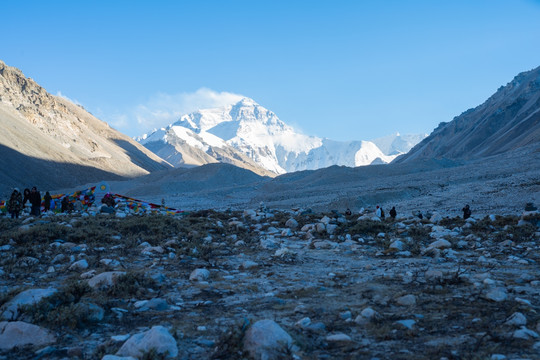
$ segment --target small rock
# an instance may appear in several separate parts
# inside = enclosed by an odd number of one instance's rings
[[[115,284],[117,280],[120,276],[125,275],[125,272],[113,271],[115,272],[106,272],[96,275],[90,279],[88,281],[89,286],[95,289],[96,288],[105,287],[109,287]]]
[[[486,293],[485,297],[486,299],[491,300],[497,302],[505,301],[507,298],[507,293],[505,288],[498,287],[490,290]]]
[[[518,330],[514,331],[513,335],[513,338],[528,340],[534,338],[535,339],[539,337],[538,333],[532,330],[528,329],[524,326],[523,326]]]
[[[75,271],[80,270],[84,270],[88,268],[88,263],[86,259],[83,259],[73,263],[69,268],[69,270],[73,270]]]
[[[402,320],[396,321],[396,324],[402,325],[404,327],[408,329],[412,329],[413,327],[416,323],[416,321],[411,319],[407,319],[409,320]]]
[[[401,305],[402,306],[411,306],[416,304],[416,297],[413,295],[407,295],[400,297],[396,300],[397,304]]]
[[[515,312],[517,313],[512,314],[505,323],[506,325],[519,326],[523,326],[527,324],[527,320],[525,316],[521,313],[519,312]]]
[[[350,337],[348,335],[341,333],[336,334],[329,335],[326,337],[326,341],[331,342],[348,342],[352,341]]]
[[[297,221],[295,219],[291,218],[286,221],[285,226],[290,229],[296,229],[299,225]]]
[[[199,269],[195,269],[190,275],[189,280],[194,281],[206,281],[210,276],[210,271],[206,269],[202,268],[197,268]]]

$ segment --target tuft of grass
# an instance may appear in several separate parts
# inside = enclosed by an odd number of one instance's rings
[[[110,297],[125,298],[131,297],[142,298],[148,294],[148,289],[156,287],[156,282],[142,273],[136,272],[128,272],[126,274],[119,276],[115,284],[105,290],[106,294]]]
[[[91,293],[91,289],[85,281],[72,281],[51,296],[43,299],[38,304],[22,306],[20,311],[31,318],[33,323],[45,324],[50,327],[55,327],[60,328],[64,327],[75,328],[80,328],[91,323],[90,318],[91,314],[88,314],[85,307],[79,305],[81,300],[86,294]]]
[[[368,220],[360,221],[348,228],[347,232],[353,236],[358,235],[364,236],[369,235],[373,236],[378,234],[382,232],[387,233],[391,230],[391,226],[384,222],[380,222]]]

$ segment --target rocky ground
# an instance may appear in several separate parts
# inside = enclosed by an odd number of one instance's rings
[[[540,214],[534,211],[514,216],[493,215],[477,219],[444,218],[435,212],[429,219],[407,216],[381,221],[370,213],[345,216],[337,212],[313,213],[298,209],[287,211],[261,209],[230,212],[200,211],[178,216],[152,215],[54,215],[16,220],[0,219],[0,249],[1,282],[0,313],[0,358],[35,359],[209,359],[317,359],[532,359],[540,357],[540,272],[539,263]]]

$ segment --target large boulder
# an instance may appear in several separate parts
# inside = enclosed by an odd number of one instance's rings
[[[178,354],[178,350],[176,341],[166,328],[162,326],[153,326],[150,330],[136,334],[130,337],[117,352],[116,355],[121,356],[132,356],[139,359],[145,354],[153,350],[158,354],[160,354],[168,358],[176,358]]]
[[[23,291],[17,295],[12,299],[2,306],[0,318],[4,320],[16,320],[18,316],[18,310],[19,306],[36,304],[42,299],[51,296],[58,291],[54,288],[47,288],[45,289],[31,289]]]
[[[260,320],[252,325],[247,331],[244,338],[244,350],[248,352],[251,356],[253,358],[257,360],[263,360],[281,359],[287,353],[287,349],[291,347],[293,342],[291,336],[276,323],[272,320]]]
[[[41,346],[56,342],[56,337],[48,330],[32,324],[20,321],[9,322],[3,321],[0,324],[0,350],[9,350],[15,347],[19,347],[28,345],[35,346]]]

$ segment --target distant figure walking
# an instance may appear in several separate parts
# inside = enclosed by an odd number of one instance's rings
[[[381,218],[382,213],[380,212],[382,211],[380,207],[377,204],[376,209],[375,215],[380,218]]]
[[[392,208],[389,213],[393,220],[396,218],[397,214],[395,207],[395,206],[393,207]]]
[[[463,219],[468,219],[471,215],[471,210],[468,204],[462,209],[463,213]]]
[[[52,198],[49,192],[50,191],[47,191],[44,197],[44,210],[45,212],[50,211],[51,206],[51,202]]]
[[[40,216],[41,198],[40,192],[39,192],[35,186],[31,189],[28,199],[32,205],[31,208],[31,215],[38,217]]]
[[[14,188],[14,189],[9,200],[8,201],[7,205],[7,209],[10,214],[12,219],[18,219],[20,211],[22,210],[23,206],[23,200],[22,195],[19,190],[18,188]]]

